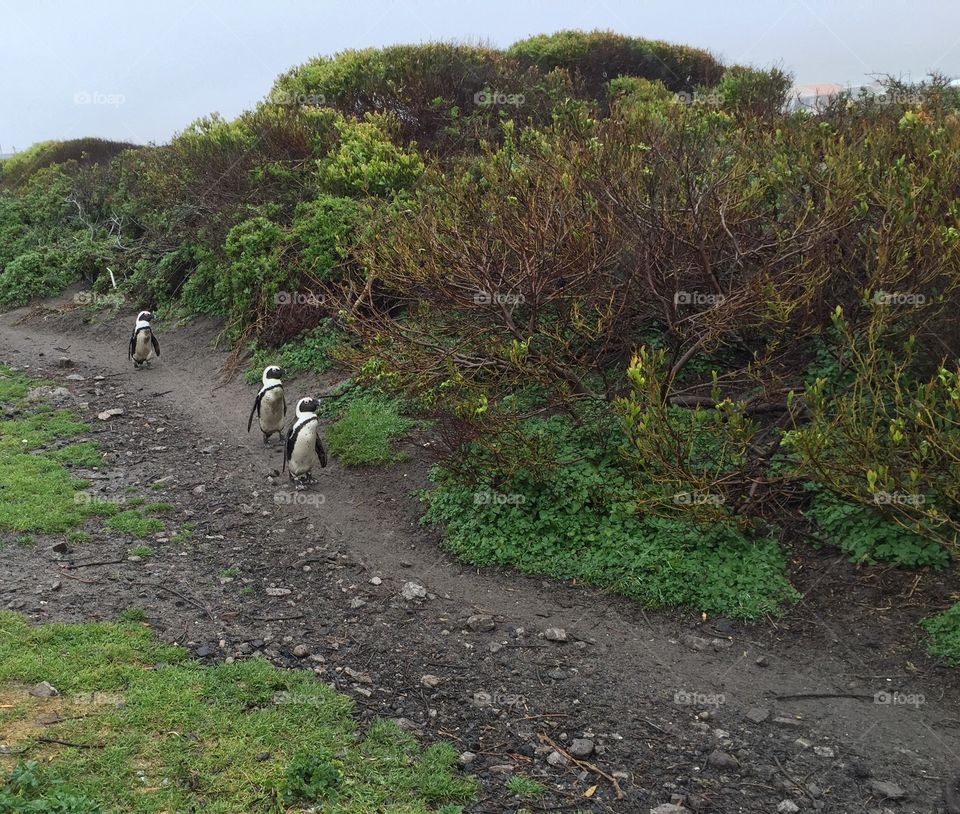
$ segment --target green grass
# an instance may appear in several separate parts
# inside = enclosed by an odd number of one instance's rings
[[[345,407],[341,417],[326,431],[326,440],[331,454],[344,466],[376,466],[395,462],[407,457],[393,450],[393,442],[401,438],[417,426],[417,422],[400,414],[400,402],[378,395],[369,395],[352,400]]]
[[[83,531],[69,531],[66,535],[67,541],[75,544],[88,542],[92,539],[92,535],[90,533]]]
[[[945,611],[935,616],[924,619],[921,624],[930,637],[927,647],[930,655],[941,660],[947,664],[954,667],[960,666],[960,603],[957,603]]]
[[[144,538],[165,528],[164,523],[156,518],[148,517],[136,510],[127,510],[116,514],[108,518],[106,526],[135,538]]]
[[[229,568],[222,571],[219,576],[225,579],[231,579],[236,578],[239,574],[238,570],[234,568]]]
[[[141,557],[143,559],[147,559],[153,556],[155,552],[153,549],[147,546],[136,546],[128,551],[128,555]]]
[[[518,775],[511,776],[506,784],[506,789],[517,796],[528,797],[534,797],[542,795],[546,790],[545,786],[534,780]]]
[[[144,505],[144,511],[156,514],[172,511],[175,508],[172,504],[164,502],[155,502]]]
[[[455,812],[475,795],[476,783],[456,771],[456,752],[448,743],[437,743],[421,751],[412,737],[389,722],[375,722],[362,734],[352,717],[353,703],[304,671],[281,670],[260,659],[208,667],[190,661],[183,650],[157,642],[143,625],[129,622],[29,627],[20,616],[4,612],[0,616],[0,683],[29,685],[46,679],[60,690],[67,720],[56,727],[55,737],[74,743],[103,744],[102,748],[48,747],[27,736],[16,745],[27,750],[21,759],[42,761],[34,769],[38,785],[99,803],[103,810],[121,814],[202,811],[206,814],[273,814],[315,806],[317,810],[355,814]],[[123,704],[84,704],[80,715],[69,707],[83,692],[121,695]],[[24,691],[22,705],[34,703]]]
[[[118,621],[125,622],[142,622],[146,620],[147,616],[145,611],[141,608],[131,607],[120,612],[117,617]]]
[[[62,532],[78,525],[91,515],[108,513],[114,508],[103,504],[78,502],[76,493],[88,484],[70,474],[70,466],[94,467],[101,463],[95,444],[90,442],[62,445],[64,441],[81,435],[88,429],[65,410],[53,411],[41,404],[13,419],[0,421],[0,530],[19,532]],[[30,388],[42,383],[0,367],[0,401],[24,409],[23,399]]]

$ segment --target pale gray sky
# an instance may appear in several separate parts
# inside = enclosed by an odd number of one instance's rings
[[[0,154],[44,139],[95,136],[139,142],[163,142],[198,117],[216,110],[229,119],[267,94],[276,75],[314,56],[349,48],[438,39],[485,40],[502,47],[528,35],[568,28],[603,29],[708,48],[725,61],[767,66],[778,62],[794,73],[797,83],[865,83],[873,71],[918,79],[934,68],[953,77],[960,76],[960,4],[954,0],[545,0],[397,0],[373,1],[237,0],[85,0],[78,2],[43,0],[0,0],[3,39],[0,55],[4,91],[0,96]]]

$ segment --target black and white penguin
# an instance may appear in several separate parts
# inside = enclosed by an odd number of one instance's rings
[[[265,367],[262,376],[262,386],[258,393],[248,421],[248,433],[251,429],[254,414],[258,415],[258,421],[263,437],[263,441],[266,445],[271,435],[275,433],[280,435],[282,441],[284,418],[287,411],[282,382],[282,377],[286,375],[286,370],[274,365]]]
[[[160,357],[160,351],[159,344],[152,330],[150,323],[153,315],[150,311],[141,311],[138,315],[134,329],[130,339],[127,357],[133,359],[135,368],[140,369],[152,356]]]
[[[301,482],[312,480],[311,470],[318,460],[321,467],[326,467],[327,457],[319,433],[319,420],[316,413],[320,405],[316,399],[307,397],[299,400],[296,409],[296,419],[288,434],[284,452],[284,467],[289,469],[290,479],[297,483],[298,490],[304,488]]]

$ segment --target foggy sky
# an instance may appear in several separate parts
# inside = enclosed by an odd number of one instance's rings
[[[799,84],[821,83],[864,84],[877,72],[919,79],[932,70],[960,77],[960,3],[949,0],[689,0],[620,2],[616,0],[476,0],[466,3],[420,0],[309,2],[302,0],[164,0],[160,2],[0,0],[0,63],[5,91],[0,95],[0,154],[22,149],[39,140],[90,135],[139,143],[164,142],[198,117],[215,111],[230,119],[266,95],[276,75],[316,55],[329,55],[343,49],[444,39],[505,46],[528,35],[569,28],[602,29],[707,48],[725,62],[784,66]]]

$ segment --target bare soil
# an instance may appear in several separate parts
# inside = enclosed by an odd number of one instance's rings
[[[935,664],[925,653],[919,619],[947,606],[958,585],[951,575],[853,567],[835,551],[815,552],[799,543],[790,553],[791,578],[804,597],[781,618],[748,625],[686,612],[654,612],[586,587],[463,566],[440,550],[438,532],[419,527],[416,490],[424,487],[431,459],[430,439],[421,435],[403,445],[411,460],[377,471],[348,470],[332,461],[311,491],[295,495],[279,473],[282,449],[245,430],[256,387],[220,377],[228,353],[212,348],[219,326],[203,319],[179,328],[156,326],[163,358],[138,372],[125,356],[132,316],[90,321],[90,314],[70,307],[70,296],[0,317],[0,361],[70,389],[68,402],[91,426],[89,434],[105,454],[105,469],[89,474],[91,491],[106,498],[134,494],[175,506],[161,516],[168,529],[141,543],[90,521],[91,540],[54,552],[64,535],[36,535],[36,545],[0,547],[0,607],[21,612],[35,623],[114,619],[124,608],[143,608],[156,634],[212,661],[263,656],[282,666],[309,669],[355,699],[358,717],[399,719],[425,742],[443,738],[477,757],[467,766],[484,784],[473,812],[552,811],[645,812],[680,795],[689,810],[772,813],[787,799],[804,811],[953,813],[944,791],[960,772],[960,721],[957,671]],[[533,802],[516,799],[504,788],[511,772],[541,779],[550,791]],[[288,402],[333,385],[333,377],[288,380]],[[568,750],[578,737],[594,742],[594,753],[572,761]],[[407,601],[400,593],[408,581],[423,584],[428,596]],[[154,548],[154,556],[131,562],[127,551],[140,543]],[[495,628],[473,630],[468,617],[491,615]],[[885,799],[879,780],[899,785],[903,799]],[[548,641],[547,628],[564,628],[567,642]],[[171,539],[187,520],[196,525],[188,538]],[[106,422],[96,416],[111,407],[125,410]]]

